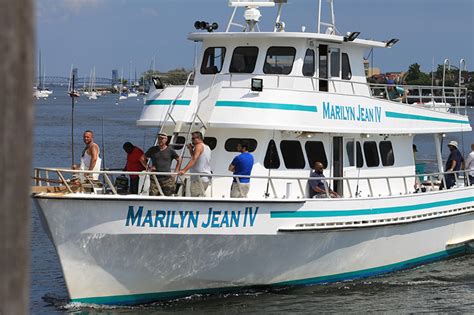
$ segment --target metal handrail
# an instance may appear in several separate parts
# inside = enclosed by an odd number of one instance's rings
[[[331,83],[333,91],[324,93],[332,93],[344,95],[352,95],[372,97],[380,99],[380,93],[375,93],[379,90],[382,90],[382,98],[389,100],[388,97],[388,87],[395,85],[390,84],[381,84],[329,78],[325,79],[306,76],[292,75],[268,74],[262,74],[220,73],[214,75],[224,77],[228,76],[230,80],[224,81],[229,85],[223,85],[222,88],[242,88],[242,86],[235,86],[234,76],[247,77],[277,77],[276,87],[266,85],[265,89],[273,89],[286,90],[280,87],[281,78],[305,79],[311,82],[312,89],[307,91],[318,92],[317,85],[314,81],[324,80]],[[464,100],[465,105],[467,102],[467,88],[461,87],[433,86],[409,85],[396,84],[396,86],[401,87],[407,91],[417,91],[419,95],[413,95],[409,94],[403,96],[403,104],[412,105],[408,100],[418,100],[420,104],[414,104],[415,107],[425,103],[425,99],[429,99],[434,104],[428,104],[431,106],[423,108],[436,110],[437,109],[446,111],[446,105],[448,100],[455,100],[454,106],[450,104],[449,109],[454,109],[457,114],[460,114],[458,109],[465,108],[458,100]],[[355,86],[361,86],[368,89],[368,95],[356,94]],[[351,93],[347,93],[347,88],[339,92],[336,83],[340,83],[349,84]],[[250,82],[244,87],[250,89]],[[425,92],[429,92],[427,96]],[[442,95],[434,95],[438,93]],[[294,88],[288,90],[294,90]]]
[[[191,176],[198,178],[203,194],[205,193],[201,180],[201,176],[203,176],[211,178],[211,186],[213,178],[235,178],[235,175],[223,174],[191,173],[187,173],[179,177],[176,172],[135,172],[113,171],[98,171],[74,170],[62,168],[34,168],[34,179],[37,186],[41,186],[41,182],[47,180],[40,177],[40,173],[43,171],[50,182],[49,172],[56,173],[70,194],[74,192],[70,186],[68,181],[62,173],[73,174],[85,174],[87,179],[87,174],[99,174],[103,176],[107,185],[114,195],[118,193],[110,180],[109,175],[139,175],[152,176],[152,180],[154,180],[161,194],[163,195],[160,184],[155,175],[175,176],[183,181]],[[441,172],[420,174],[389,176],[353,177],[324,177],[323,180],[326,190],[327,197],[330,197],[328,183],[336,181],[345,181],[348,188],[348,196],[344,196],[350,198],[359,197],[358,192],[354,195],[350,188],[350,181],[355,181],[366,180],[368,185],[369,193],[368,197],[375,197],[372,187],[372,181],[379,180],[386,180],[389,193],[387,196],[393,196],[391,184],[391,180],[396,179],[403,179],[404,182],[405,194],[409,193],[406,181],[411,178],[415,178],[415,185],[421,186],[424,184],[419,182],[419,177],[423,177],[429,178],[428,184],[434,189],[435,183],[435,178],[439,181],[441,176],[441,181],[446,188],[446,174],[453,174],[456,180],[460,179],[462,174],[467,186],[474,185],[468,176],[469,170],[460,170],[462,171]],[[257,180],[261,179],[269,181],[272,193],[274,198],[278,198],[278,196],[274,181],[277,180],[296,181],[299,185],[301,195],[297,198],[307,198],[304,191],[301,181],[315,180],[315,177],[304,177],[300,176],[296,177],[258,175],[254,176],[239,175],[238,178],[247,178]],[[94,188],[94,181],[89,180],[89,184]],[[240,180],[237,181],[240,190]]]

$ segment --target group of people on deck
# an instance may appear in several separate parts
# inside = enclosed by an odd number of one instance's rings
[[[189,181],[191,197],[204,197],[210,182],[211,172],[210,162],[211,158],[211,149],[205,144],[202,133],[197,131],[192,133],[191,137],[192,143],[186,145],[190,155],[190,161],[182,168],[182,159],[175,150],[167,145],[168,135],[164,133],[158,133],[157,145],[150,148],[145,152],[128,141],[123,144],[123,148],[127,155],[127,161],[123,171],[140,172],[145,170],[155,172],[170,172],[173,159],[176,163],[174,172],[181,176],[187,172],[205,175],[192,175]],[[249,146],[247,142],[243,141],[237,145],[237,150],[240,154],[233,159],[228,168],[234,175],[230,193],[231,198],[246,198],[250,188],[250,178],[240,176],[250,176],[254,163],[254,157],[249,151]],[[467,170],[468,184],[474,186],[474,144],[471,145],[471,151],[465,161],[458,149],[458,143],[451,140],[448,144],[450,152],[446,165],[444,177],[440,189],[449,189],[456,184],[456,175],[452,173],[463,169]],[[83,140],[86,146],[82,153],[80,165],[73,165],[74,169],[93,171],[99,171],[101,165],[100,150],[98,145],[93,141],[94,135],[91,130],[86,130],[83,134]],[[324,165],[317,160],[314,164],[314,171],[309,175],[310,198],[340,197],[338,193],[332,190],[327,183],[323,176]],[[156,181],[152,177],[150,181],[149,195],[156,196],[163,195],[170,196],[176,193],[176,180],[174,176],[168,175],[156,175]],[[130,174],[129,193],[134,194],[139,194],[139,176]],[[98,180],[99,173],[91,173],[89,179]],[[148,160],[152,160],[149,166]]]
[[[174,172],[181,176],[188,172],[196,174],[207,174],[212,175],[210,163],[211,157],[211,149],[204,143],[204,139],[201,132],[194,132],[190,135],[192,143],[186,145],[190,155],[190,161],[182,168],[182,159],[175,150],[167,145],[168,137],[167,133],[158,133],[158,144],[152,147],[145,152],[128,142],[124,144],[124,149],[127,153],[127,162],[123,171],[130,171],[139,172],[145,170],[155,172],[170,172],[173,159],[176,163]],[[229,170],[235,175],[239,175],[250,176],[254,161],[253,155],[248,152],[248,145],[245,141],[237,145],[237,151],[241,153],[234,158],[229,166]],[[156,175],[156,181],[152,177],[150,182],[149,195],[156,196],[170,196],[176,193],[176,180],[174,176],[168,175]],[[209,184],[211,176],[201,175],[191,175],[190,180],[190,193],[192,197],[204,197]],[[239,177],[240,184],[237,184],[237,177],[234,177],[230,195],[235,198],[242,198],[247,196],[249,189],[249,183],[250,179],[245,177]],[[130,175],[131,179],[130,193],[134,194],[138,194],[139,190],[138,183],[139,180],[138,175]],[[151,165],[148,164],[148,159],[151,159]]]

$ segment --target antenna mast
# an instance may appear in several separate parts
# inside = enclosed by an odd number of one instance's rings
[[[333,0],[326,0],[328,3],[331,14],[331,22],[324,22],[321,20],[322,10],[322,4],[323,0],[319,0],[318,19],[317,32],[321,34],[321,26],[327,26],[327,28],[325,32],[326,34],[335,35],[339,33],[336,27],[335,20],[334,7]]]

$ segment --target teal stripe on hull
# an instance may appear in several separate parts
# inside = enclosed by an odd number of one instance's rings
[[[458,120],[454,119],[442,118],[428,116],[409,114],[395,112],[387,111],[385,113],[386,117],[391,118],[407,119],[412,120],[432,121],[439,122],[457,123],[460,124],[469,124],[469,120]]]
[[[294,111],[317,112],[317,108],[315,105],[313,106],[294,104],[270,103],[259,102],[227,101],[217,101],[215,105],[218,107],[236,107],[245,108],[268,109],[287,110]]]
[[[363,270],[319,277],[297,280],[283,282],[272,284],[277,286],[305,285],[323,283],[328,283],[358,279],[370,277],[392,272],[411,268],[420,265],[444,259],[453,256],[464,254],[467,252],[466,246],[462,246],[416,258],[401,262],[383,266]]]
[[[182,105],[187,106],[192,102],[189,100],[179,100],[173,101],[175,100],[169,99],[160,99],[156,100],[146,101],[145,105],[172,105],[174,101],[174,104],[177,105]]]
[[[460,255],[466,253],[466,246],[464,245],[458,247],[408,260],[384,266],[344,273],[318,277],[296,280],[274,283],[265,287],[275,287],[299,285],[305,285],[323,283],[327,283],[364,278],[405,269],[447,258],[447,257]],[[166,300],[189,296],[195,294],[219,294],[239,291],[246,288],[251,288],[250,285],[245,287],[231,287],[204,289],[189,290],[154,293],[99,297],[84,298],[72,299],[72,302],[77,302],[91,304],[116,305],[133,305],[149,303],[161,300]]]
[[[298,210],[290,211],[272,211],[270,214],[271,218],[305,218],[328,217],[348,216],[371,215],[393,213],[403,212],[433,208],[464,203],[474,201],[474,197],[459,198],[461,199],[446,200],[422,204],[381,208],[351,210],[320,210],[296,211]]]

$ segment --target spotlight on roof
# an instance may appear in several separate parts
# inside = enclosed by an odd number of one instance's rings
[[[395,39],[391,39],[386,43],[386,47],[390,48],[396,44],[399,40],[400,39],[393,38]]]
[[[344,37],[344,41],[347,42],[351,42],[355,40],[360,34],[360,32],[348,32]]]
[[[218,24],[215,22],[211,24],[205,21],[197,21],[194,23],[194,27],[199,30],[206,30],[209,32],[211,32],[217,29],[218,29]]]

